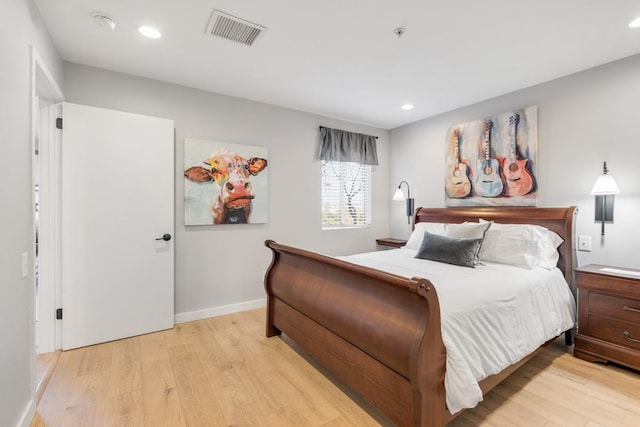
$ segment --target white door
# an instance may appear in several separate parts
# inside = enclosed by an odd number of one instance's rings
[[[62,347],[66,350],[174,327],[174,143],[173,121],[75,104],[63,103],[61,187],[61,219]],[[171,240],[161,240],[164,235],[171,236]]]

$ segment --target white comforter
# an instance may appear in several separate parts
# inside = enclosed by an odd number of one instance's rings
[[[478,382],[520,360],[548,340],[573,327],[575,323],[575,301],[559,269],[549,270],[538,268],[530,270],[501,264],[485,263],[474,268],[461,267],[414,258],[416,251],[407,249],[397,249],[339,257],[343,260],[406,277],[421,277],[429,279],[435,286],[439,298],[442,323],[442,336],[446,351],[446,370],[445,383],[447,407],[451,413],[476,406],[483,398]]]

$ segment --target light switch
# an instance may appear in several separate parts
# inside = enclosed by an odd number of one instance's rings
[[[22,253],[21,256],[21,279],[23,279],[27,278],[29,269],[28,264],[29,260],[28,253]]]
[[[580,235],[579,237],[578,235],[578,250],[583,251],[591,251],[591,236],[584,235]]]

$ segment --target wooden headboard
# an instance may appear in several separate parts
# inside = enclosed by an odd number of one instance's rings
[[[414,223],[427,222],[461,223],[466,221],[475,222],[480,218],[501,223],[524,224],[533,224],[545,227],[557,233],[564,241],[558,249],[560,256],[558,263],[558,267],[563,273],[568,284],[573,285],[573,270],[576,265],[575,238],[575,227],[574,218],[577,213],[577,206],[561,208],[498,207],[450,208],[416,208]]]

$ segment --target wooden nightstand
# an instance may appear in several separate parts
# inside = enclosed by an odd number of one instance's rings
[[[381,238],[375,240],[378,245],[390,248],[399,248],[407,244],[407,240],[403,239],[389,238]]]
[[[594,265],[589,265],[576,269],[576,286],[578,290],[578,332],[575,338],[574,356],[594,362],[614,362],[640,370],[640,270]]]

